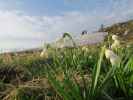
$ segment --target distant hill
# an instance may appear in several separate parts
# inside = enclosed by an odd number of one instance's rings
[[[124,39],[128,41],[133,40],[133,20],[129,20],[129,21],[118,23],[115,24],[108,27],[103,28],[104,33],[105,32],[108,32],[110,34],[116,34],[120,36]]]
[[[20,50],[21,51],[17,50],[19,51],[13,51],[0,53],[0,55],[6,55],[17,56],[18,54],[24,56],[28,54],[40,54],[40,53],[42,50],[42,48],[34,48],[32,49]]]

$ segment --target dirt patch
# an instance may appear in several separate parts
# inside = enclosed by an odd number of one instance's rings
[[[2,100],[6,95],[10,93],[10,90],[11,92],[14,88],[14,86],[10,84],[7,84],[0,82],[0,100]]]
[[[2,65],[1,67],[0,65],[0,80],[5,83],[20,84],[18,83],[24,82],[28,80],[31,80],[32,78],[31,73],[26,69],[20,66],[15,66],[11,65],[13,66],[6,65]]]
[[[43,78],[44,79],[37,79],[27,82],[23,85],[21,85],[13,90],[5,97],[4,98],[3,100],[62,100],[57,94],[54,90],[50,85],[47,79]]]

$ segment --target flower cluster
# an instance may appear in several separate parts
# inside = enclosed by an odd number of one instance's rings
[[[117,65],[120,63],[120,57],[116,54],[115,54],[113,50],[115,50],[119,48],[120,48],[120,41],[118,40],[118,36],[116,35],[112,35],[112,40],[114,41],[112,45],[111,44],[111,49],[105,49],[105,55],[107,59],[109,59],[112,65],[112,66]]]
[[[90,50],[85,46],[83,46],[82,49],[82,51],[87,52]]]
[[[113,35],[112,38],[113,42],[114,41],[112,45],[111,44],[111,49],[114,49],[112,50],[120,48],[120,42],[117,35]]]
[[[44,48],[42,52],[40,53],[40,57],[43,57],[48,58],[48,54],[46,49]]]
[[[116,54],[110,49],[105,49],[105,55],[107,59],[109,59],[112,65],[112,66],[117,65],[120,63],[120,57]]]

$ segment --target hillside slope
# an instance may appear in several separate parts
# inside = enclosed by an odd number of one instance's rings
[[[105,32],[109,32],[111,34],[116,34],[120,36],[124,39],[128,41],[133,40],[133,20],[129,20],[129,21],[118,23],[111,26],[107,27],[103,29]]]

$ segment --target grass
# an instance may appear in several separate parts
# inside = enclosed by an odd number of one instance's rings
[[[133,96],[133,58],[132,51],[133,49],[131,45],[129,48],[122,48],[114,52],[121,57],[121,61],[119,65],[112,66],[110,62],[105,58],[104,53],[106,47],[101,44],[98,46],[86,46],[84,50],[82,47],[72,48],[55,49],[49,48],[47,52],[49,56],[47,59],[39,56],[39,52],[14,55],[1,55],[0,62],[0,99],[3,100],[40,100],[98,100],[132,100]],[[108,45],[108,41],[106,44]]]

